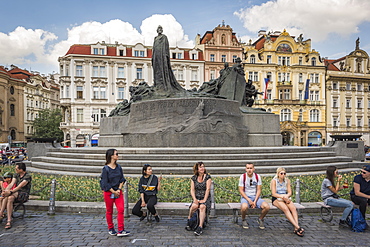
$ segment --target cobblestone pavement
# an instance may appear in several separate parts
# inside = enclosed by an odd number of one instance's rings
[[[127,230],[131,231],[131,235],[127,237],[108,236],[104,214],[81,214],[59,213],[51,217],[45,212],[28,211],[25,219],[14,219],[12,228],[8,230],[4,229],[5,221],[0,226],[0,246],[124,246],[370,246],[370,236],[369,231],[362,233],[355,233],[347,229],[339,228],[337,224],[340,217],[335,216],[333,224],[323,223],[318,215],[310,215],[304,214],[300,221],[302,226],[306,231],[305,237],[299,237],[293,233],[293,228],[283,215],[275,215],[267,216],[265,223],[266,228],[261,230],[256,226],[257,215],[249,218],[250,229],[243,229],[240,222],[236,224],[232,223],[231,216],[219,216],[210,220],[210,226],[206,228],[201,236],[196,236],[192,233],[185,230],[186,217],[180,216],[169,216],[163,215],[160,223],[139,222],[138,218],[133,216],[125,219],[125,225]]]

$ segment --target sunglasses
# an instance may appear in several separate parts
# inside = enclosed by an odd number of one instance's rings
[[[250,186],[254,185],[253,184],[253,182],[251,178],[250,180]]]
[[[362,174],[367,174],[367,172],[362,172]]]
[[[286,175],[286,173],[285,172],[281,172],[280,175]]]
[[[116,153],[117,154],[113,154],[117,156],[120,154]]]

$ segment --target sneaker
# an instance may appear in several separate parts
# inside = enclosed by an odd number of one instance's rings
[[[341,227],[345,227],[348,228],[349,226],[345,220],[340,220],[339,223],[340,228]]]
[[[117,235],[117,233],[114,228],[109,229],[109,232],[108,233],[113,236]]]
[[[195,235],[200,236],[202,233],[202,227],[198,227],[194,232]]]
[[[242,222],[242,227],[245,229],[249,229],[249,225],[246,219],[243,219]]]
[[[190,222],[189,224],[190,220],[188,218],[187,220],[187,224],[185,228],[187,231],[191,231]]]
[[[123,231],[119,231],[118,230],[117,237],[121,237],[130,235],[130,231],[129,231],[121,230]]]
[[[156,222],[160,222],[160,218],[159,215],[156,215],[155,218]]]
[[[143,214],[140,218],[140,221],[142,221],[147,217],[147,213],[146,212],[144,216],[144,212]]]
[[[258,217],[257,222],[258,224],[260,229],[265,229],[264,223],[264,219],[259,219]]]

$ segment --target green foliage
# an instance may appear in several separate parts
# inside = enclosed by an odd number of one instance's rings
[[[34,133],[33,137],[38,138],[57,138],[57,142],[59,142],[63,140],[63,132],[59,129],[60,123],[62,120],[62,115],[60,109],[44,109],[40,111],[38,116],[33,122]]]
[[[52,179],[56,179],[57,183],[56,192],[56,200],[61,201],[80,201],[103,202],[102,193],[99,182],[100,178],[96,177],[61,176],[53,175],[49,175],[37,173],[31,173],[32,177],[32,185],[31,194],[39,196],[41,200],[49,200],[50,194],[50,186]],[[174,202],[190,202],[190,178],[173,178],[163,177],[161,184],[161,189],[158,195],[159,201]],[[292,185],[293,199],[295,200],[296,179],[300,179],[301,202],[312,202],[321,201],[321,183],[326,175],[305,175],[301,176],[289,176]],[[216,203],[239,202],[240,198],[238,190],[238,185],[239,177],[213,177]],[[137,189],[139,178],[126,177],[128,183],[129,193],[129,202],[134,203],[140,198]],[[350,188],[339,191],[342,198],[349,199],[348,193],[351,191],[353,178],[358,172],[342,173],[343,179],[348,179]],[[262,177],[262,196],[271,200],[270,182],[273,177]],[[14,173],[14,166],[3,166],[1,174],[9,171]]]

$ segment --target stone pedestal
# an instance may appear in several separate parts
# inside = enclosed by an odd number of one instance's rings
[[[213,98],[171,98],[165,99],[142,101],[132,104],[130,115],[122,117],[112,117],[101,119],[100,128],[99,147],[236,147],[259,146],[281,146],[281,141],[278,117],[274,114],[259,112],[256,114],[241,113],[238,102],[230,100]]]

